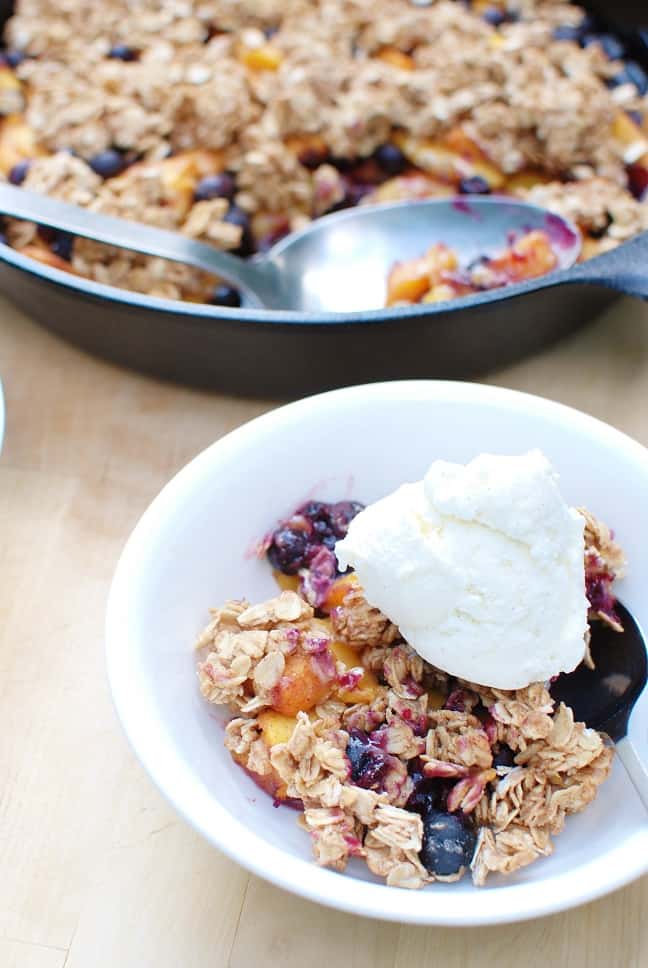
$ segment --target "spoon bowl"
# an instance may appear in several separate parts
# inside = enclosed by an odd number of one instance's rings
[[[560,675],[551,686],[551,695],[557,702],[562,701],[573,710],[575,720],[584,722],[590,727],[606,733],[615,743],[617,752],[638,794],[648,810],[648,769],[628,735],[628,724],[633,708],[646,685],[648,673],[648,658],[645,638],[639,625],[627,608],[617,601],[616,610],[624,631],[617,632],[604,622],[597,621],[591,624],[590,652],[595,668],[589,668],[583,663],[573,672]]]
[[[349,312],[377,309],[385,305],[387,275],[395,262],[421,257],[434,243],[442,242],[457,253],[460,265],[465,266],[485,255],[493,256],[508,246],[512,239],[533,230],[543,230],[549,235],[560,269],[568,269],[577,260],[581,247],[581,236],[570,222],[539,207],[504,197],[459,197],[363,206],[322,217],[299,232],[288,236],[273,247],[264,261],[275,268],[281,303],[306,312],[330,311]]]
[[[552,685],[551,694],[556,701],[562,701],[573,709],[576,720],[584,722],[591,727],[605,732],[615,741],[621,740],[627,733],[629,716],[647,681],[648,663],[645,639],[639,625],[629,611],[621,603],[617,603],[616,610],[624,630],[620,634],[604,622],[597,621],[591,624],[590,652],[595,668],[589,668],[583,663],[573,672],[560,675]]]

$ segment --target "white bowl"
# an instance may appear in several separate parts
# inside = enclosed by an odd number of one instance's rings
[[[497,388],[450,382],[397,382],[339,390],[293,403],[250,422],[214,444],[183,469],[160,493],[137,525],[120,559],[110,595],[107,620],[108,671],[117,711],[133,747],[153,780],[178,810],[208,840],[250,870],[288,890],[324,904],[368,916],[422,924],[477,925],[518,920],[561,910],[600,896],[648,871],[648,819],[619,762],[594,803],[582,814],[568,819],[565,831],[555,839],[555,853],[508,878],[492,877],[485,888],[475,889],[467,878],[457,884],[438,883],[418,892],[385,887],[357,861],[343,875],[312,864],[309,837],[296,826],[296,814],[287,807],[277,808],[232,761],[223,746],[222,718],[202,701],[197,690],[192,642],[207,620],[207,608],[234,596],[258,600],[277,592],[268,565],[251,554],[255,542],[280,518],[308,497],[373,501],[405,481],[419,479],[434,458],[466,461],[482,451],[514,455],[539,446],[560,472],[564,496],[571,504],[586,505],[614,528],[629,557],[630,571],[620,595],[644,627],[648,627],[648,543],[645,526],[645,502],[648,491],[648,452],[626,436],[588,416],[546,400]],[[630,732],[641,752],[648,758],[648,695],[644,694],[633,715]]]

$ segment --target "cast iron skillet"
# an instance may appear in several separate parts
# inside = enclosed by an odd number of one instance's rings
[[[0,290],[37,321],[86,350],[116,362],[161,377],[231,393],[275,397],[292,397],[346,384],[396,378],[468,378],[534,352],[583,325],[612,301],[611,281],[638,293],[648,278],[648,232],[613,251],[587,263],[589,283],[570,281],[579,268],[551,275],[552,284],[537,289],[534,282],[468,297],[456,303],[396,308],[346,316],[328,314],[301,316],[274,311],[231,309],[166,300],[104,286],[37,263],[6,246],[0,245]],[[597,4],[582,4],[613,26],[630,47],[632,57],[648,68],[648,16],[642,10],[645,0],[602,0]],[[0,0],[0,25],[9,17],[14,3]]]

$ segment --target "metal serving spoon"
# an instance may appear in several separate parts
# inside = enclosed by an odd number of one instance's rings
[[[266,254],[246,261],[177,233],[101,214],[4,183],[0,185],[0,214],[28,220],[78,236],[190,265],[225,278],[242,292],[244,305],[307,312],[328,311],[345,313],[384,307],[387,275],[394,262],[419,257],[435,242],[443,242],[458,252],[462,266],[486,254],[495,254],[509,244],[512,236],[535,229],[544,229],[551,237],[560,267],[567,270],[577,259],[580,249],[580,235],[569,222],[538,207],[503,197],[462,197],[362,206],[325,216],[276,243]]]
[[[606,733],[615,741],[616,750],[644,804],[648,810],[648,770],[627,734],[630,715],[637,700],[646,685],[648,664],[645,639],[639,625],[625,607],[618,602],[616,608],[624,629],[622,633],[616,632],[603,622],[592,622],[590,651],[596,667],[592,670],[582,664],[573,672],[560,675],[551,686],[551,695],[557,701],[562,701],[573,709],[575,719]]]

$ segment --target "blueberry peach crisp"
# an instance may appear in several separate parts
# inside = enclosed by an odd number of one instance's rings
[[[613,752],[605,736],[576,721],[567,705],[554,703],[548,684],[539,681],[514,691],[488,687],[451,676],[423,660],[402,637],[397,626],[367,601],[355,571],[341,573],[334,547],[363,506],[358,503],[309,501],[276,526],[261,548],[283,589],[276,597],[255,605],[233,600],[212,611],[210,622],[198,639],[200,691],[207,702],[226,705],[233,714],[226,727],[225,745],[236,762],[279,804],[300,807],[299,823],[310,836],[316,863],[343,872],[350,858],[359,858],[390,886],[419,888],[434,881],[456,881],[470,868],[475,885],[483,885],[490,873],[508,874],[553,852],[553,838],[562,830],[567,816],[585,809],[609,773]],[[612,583],[623,574],[624,556],[609,530],[585,510],[584,564],[591,620],[618,627]]]
[[[626,46],[575,5],[556,0],[261,0],[159,0],[51,3],[44,0],[19,0],[5,30],[0,73],[0,173],[12,183],[99,211],[174,230],[245,257],[261,251],[315,217],[357,204],[496,192],[523,198],[570,218],[583,234],[583,259],[617,245],[648,227],[648,77]],[[239,292],[189,267],[42,230],[33,224],[8,219],[3,230],[9,245],[33,259],[103,283],[163,297],[236,306]]]

